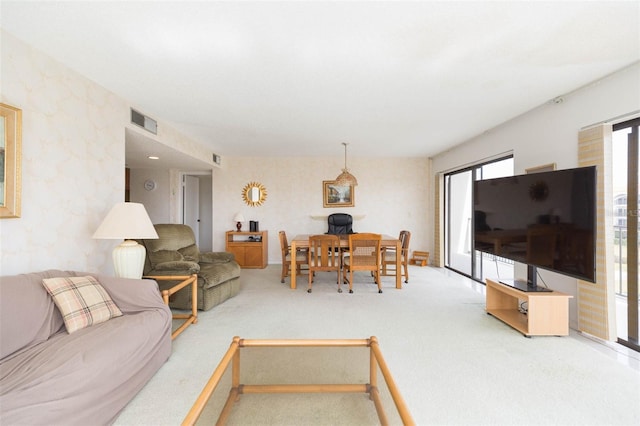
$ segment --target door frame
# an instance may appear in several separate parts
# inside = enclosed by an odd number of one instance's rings
[[[471,250],[471,274],[460,271],[450,266],[450,254],[451,246],[449,240],[451,234],[450,211],[450,204],[448,183],[450,176],[471,171],[472,185],[476,181],[484,166],[494,163],[510,159],[514,159],[513,153],[504,153],[500,155],[468,166],[453,170],[444,173],[442,181],[443,187],[443,198],[444,202],[443,223],[444,234],[443,238],[444,252],[444,267],[469,278],[479,282],[484,283],[482,276],[482,261],[478,267],[477,253],[473,239],[475,225],[473,218],[473,212],[471,212],[470,242]],[[473,193],[472,195],[471,205],[474,206]]]

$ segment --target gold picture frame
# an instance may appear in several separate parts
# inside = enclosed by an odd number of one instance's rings
[[[344,186],[335,184],[335,181],[323,181],[323,207],[327,208],[336,207],[355,207],[355,189],[353,185]]]
[[[542,165],[525,169],[525,173],[528,174],[544,172],[552,171],[556,170],[556,163],[550,163],[548,164]]]
[[[16,218],[20,217],[21,211],[21,159],[22,137],[22,110],[0,102],[0,218]]]

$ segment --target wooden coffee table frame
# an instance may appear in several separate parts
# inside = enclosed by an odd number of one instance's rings
[[[225,404],[217,421],[216,425],[225,425],[235,402],[239,399],[241,394],[262,393],[367,393],[374,403],[378,417],[382,425],[389,425],[387,417],[383,408],[378,387],[377,372],[379,367],[404,426],[415,424],[400,394],[383,357],[376,336],[368,339],[322,340],[256,340],[242,339],[236,335],[233,339],[230,347],[215,370],[194,404],[183,421],[182,426],[195,424],[230,364],[232,368],[231,376],[232,386]],[[368,384],[286,384],[262,385],[240,384],[240,349],[251,347],[370,347],[370,375]]]
[[[168,306],[169,304],[169,297],[190,284],[192,287],[192,305],[191,314],[172,314],[172,319],[184,319],[185,321],[171,334],[172,341],[190,325],[197,323],[197,274],[191,274],[193,275],[177,276],[144,276],[143,278],[153,279],[157,281],[180,281],[178,284],[166,290],[162,290],[161,292],[164,303]]]

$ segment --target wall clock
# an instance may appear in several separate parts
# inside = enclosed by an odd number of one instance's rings
[[[149,179],[144,182],[144,186],[145,190],[150,191],[154,190],[156,187],[156,182],[153,180]]]

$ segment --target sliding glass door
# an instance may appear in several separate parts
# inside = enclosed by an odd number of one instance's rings
[[[467,170],[461,172],[453,173],[445,177],[446,190],[448,195],[447,202],[447,212],[446,216],[447,222],[446,228],[447,242],[446,250],[448,267],[467,276],[472,276],[472,260],[471,255],[472,247],[472,225],[471,221],[472,215],[472,206],[473,170]]]
[[[473,183],[477,180],[513,175],[513,157],[508,157],[470,167],[446,174],[444,182],[445,186],[445,266],[459,273],[480,281],[484,281],[483,265],[489,260],[494,261],[496,259],[486,259],[487,255],[474,251],[473,236],[474,218]]]
[[[640,145],[639,139],[640,129],[640,118],[618,124],[613,126],[612,154],[613,162],[612,166],[613,176],[614,248],[614,271],[616,295],[617,336],[620,343],[640,351],[639,332],[639,299],[638,295],[639,265],[638,215],[640,206],[638,193],[640,177],[639,157]]]

